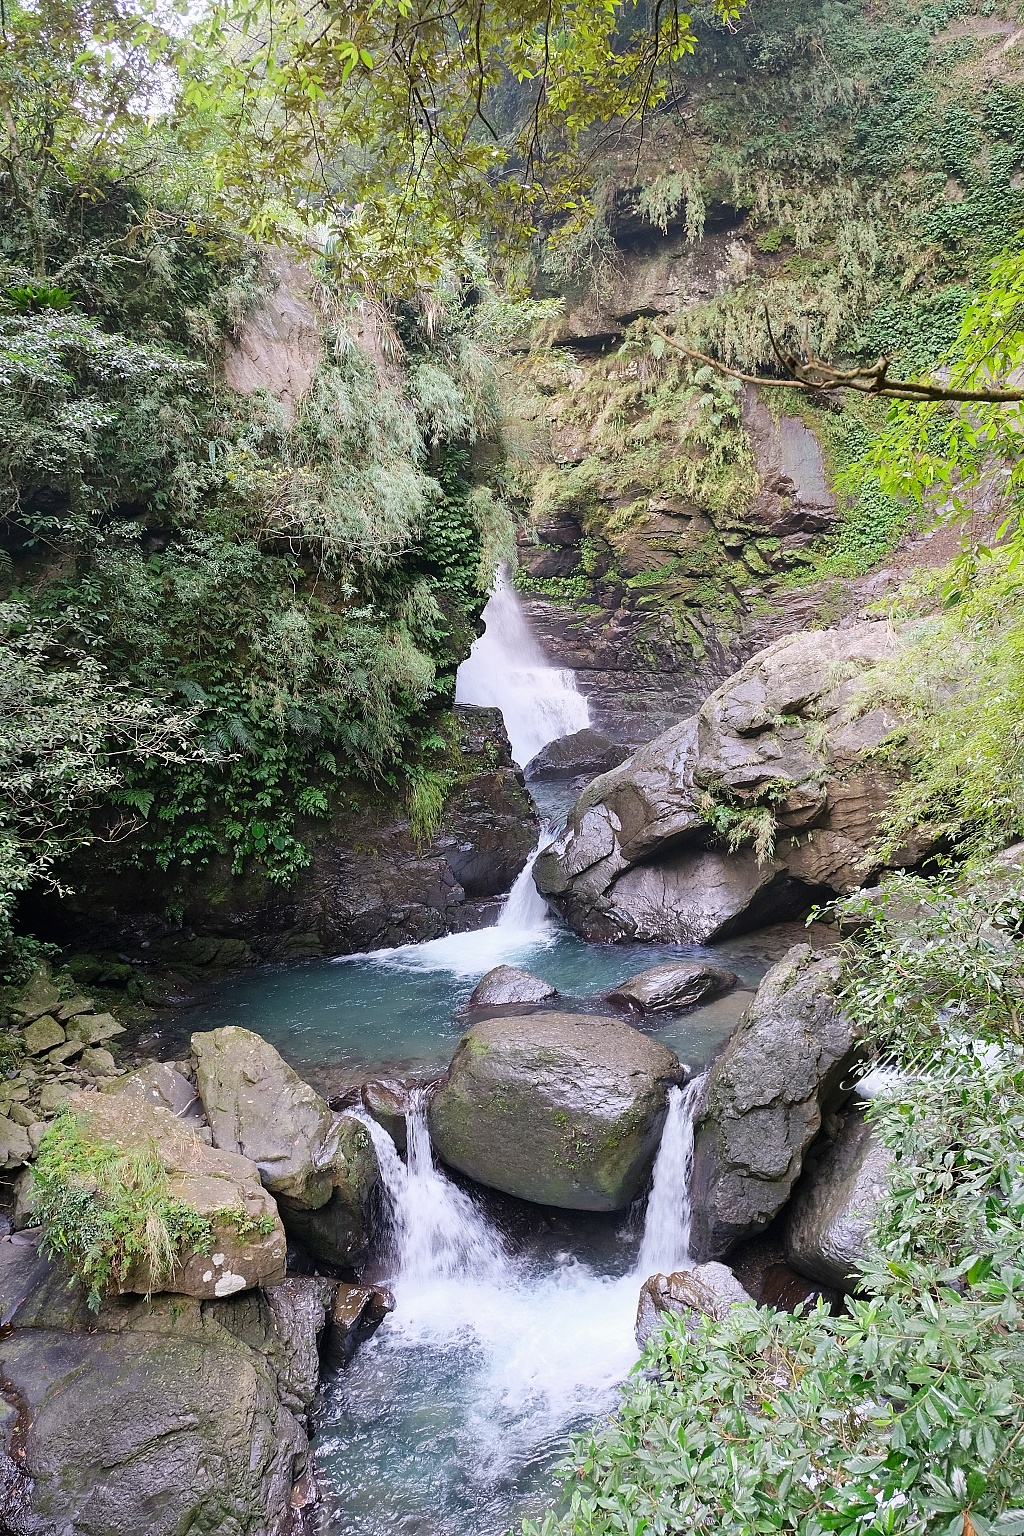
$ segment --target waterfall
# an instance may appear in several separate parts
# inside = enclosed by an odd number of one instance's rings
[[[427,1089],[414,1087],[409,1093],[405,1116],[408,1143],[407,1164],[403,1164],[388,1133],[369,1115],[360,1110],[349,1111],[367,1126],[375,1149],[388,1202],[391,1228],[388,1236],[396,1286],[427,1285],[447,1280],[486,1282],[498,1278],[509,1264],[500,1240],[470,1196],[453,1184],[434,1165],[427,1122]]]
[[[586,698],[578,692],[573,671],[550,666],[528,625],[517,594],[505,568],[501,566],[483,616],[486,627],[457,673],[456,702],[500,708],[515,760],[522,767],[548,742],[582,729],[590,723]]]
[[[669,1274],[691,1266],[690,1250],[691,1209],[690,1186],[694,1146],[695,1115],[703,1089],[704,1077],[699,1075],[682,1088],[670,1087],[668,1112],[654,1168],[641,1245],[636,1268],[637,1276],[645,1278],[655,1273]]]
[[[510,890],[495,926],[499,929],[510,930],[522,933],[542,932],[550,926],[550,915],[546,901],[537,889],[533,876],[533,868],[538,855],[550,840],[551,834],[549,829],[545,826],[536,847]]]

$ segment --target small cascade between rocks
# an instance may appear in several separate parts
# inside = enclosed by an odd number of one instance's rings
[[[540,933],[550,927],[551,917],[546,901],[537,889],[533,876],[533,868],[538,855],[551,839],[551,828],[544,827],[537,845],[509,892],[495,926],[499,929],[510,930],[525,934]]]
[[[582,729],[591,723],[587,699],[578,691],[573,671],[551,666],[530,629],[508,572],[502,565],[483,615],[486,628],[457,672],[456,702],[500,708],[515,760],[522,768],[549,742]]]
[[[655,1273],[670,1274],[691,1266],[690,1245],[692,1207],[690,1189],[694,1149],[695,1117],[705,1080],[701,1074],[682,1087],[670,1087],[668,1112],[653,1172],[636,1272],[644,1279]]]
[[[576,1223],[557,1221],[549,1239],[537,1238],[525,1252],[514,1252],[476,1199],[450,1180],[432,1159],[427,1119],[427,1089],[411,1089],[406,1109],[407,1161],[403,1163],[388,1132],[361,1110],[351,1111],[366,1124],[377,1152],[390,1215],[383,1260],[397,1308],[336,1381],[317,1449],[342,1500],[328,1529],[343,1536],[391,1536],[403,1530],[433,1536],[500,1536],[548,1498],[551,1468],[564,1450],[565,1436],[613,1410],[620,1385],[638,1356],[633,1332],[639,1295],[652,1254],[661,1268],[685,1262],[689,1219],[686,1191],[677,1181],[688,1173],[699,1082],[673,1091],[648,1207],[646,1228],[637,1263],[629,1263],[626,1234],[603,1222],[601,1243],[589,1264],[561,1246]]]

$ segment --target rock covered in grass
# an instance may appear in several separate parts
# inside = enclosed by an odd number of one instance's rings
[[[726,1048],[709,1069],[696,1132],[691,1190],[693,1207],[692,1250],[701,1259],[725,1257],[735,1243],[764,1229],[786,1202],[802,1170],[803,1156],[820,1131],[823,1116],[839,1108],[849,1091],[859,1052],[853,1026],[838,1006],[839,960],[835,955],[816,956],[808,945],[795,945],[765,977]]]
[[[27,1194],[29,1208],[44,1227],[48,1242],[76,1274],[85,1274],[97,1298],[109,1291],[144,1294],[166,1291],[201,1298],[222,1297],[285,1279],[286,1237],[274,1201],[262,1185],[255,1164],[238,1154],[210,1149],[172,1113],[124,1095],[71,1094],[61,1115],[42,1142]]]
[[[525,969],[504,964],[494,967],[484,975],[472,993],[468,1004],[469,1008],[539,1003],[558,997],[557,989]]]
[[[619,984],[606,997],[615,1006],[640,1014],[659,1011],[682,1011],[719,996],[736,986],[739,979],[732,970],[700,962],[671,962],[648,969]]]
[[[472,1026],[459,1044],[447,1078],[430,1103],[429,1119],[432,1142],[443,1161],[484,1184],[537,1203],[586,1210],[621,1210],[634,1199],[649,1171],[665,1119],[668,1086],[681,1076],[679,1060],[671,1050],[616,1019],[576,1014],[545,1012],[488,1019]]]

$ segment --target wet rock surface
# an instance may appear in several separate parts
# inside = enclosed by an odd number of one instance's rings
[[[753,1299],[727,1265],[713,1261],[667,1276],[658,1274],[649,1278],[641,1289],[635,1328],[637,1342],[641,1350],[658,1329],[666,1313],[675,1313],[686,1319],[687,1328],[701,1316],[721,1320],[734,1305],[752,1303]]]
[[[560,781],[593,776],[609,771],[628,757],[629,749],[593,728],[588,727],[550,742],[526,764],[524,771],[527,782]]]
[[[494,1006],[540,1003],[558,996],[557,990],[544,980],[521,968],[503,964],[493,968],[485,974],[472,993],[467,1005],[470,1009]]]
[[[539,855],[533,871],[539,889],[581,935],[594,940],[627,939],[705,942],[791,916],[822,892],[847,893],[883,867],[868,851],[893,788],[892,777],[863,758],[897,723],[888,710],[860,705],[865,676],[893,652],[896,643],[887,625],[864,622],[840,629],[791,636],[757,655],[707,699],[700,711],[639,749],[623,765],[593,781],[576,802],[562,837]],[[714,841],[715,815],[739,830],[741,844],[734,853]],[[761,826],[768,828],[774,849],[752,847]],[[906,849],[893,862],[910,864],[923,850]]]
[[[888,1153],[876,1140],[862,1108],[850,1108],[834,1141],[804,1174],[789,1207],[785,1238],[786,1259],[795,1269],[826,1285],[846,1289],[855,1284],[861,1263],[868,1257],[871,1227],[887,1193],[890,1164]]]
[[[697,1121],[692,1178],[692,1253],[701,1260],[724,1257],[742,1239],[763,1230],[786,1203],[801,1173],[804,1155],[818,1135],[824,1117],[835,1112],[849,1095],[859,1054],[853,1028],[838,1007],[835,995],[839,979],[839,961],[834,955],[815,956],[809,945],[797,945],[766,975],[724,1052],[710,1067]]]
[[[0,1528],[14,1536],[177,1536],[221,1536],[230,1529],[251,1536],[295,1536],[298,1507],[310,1498],[307,1414],[317,1387],[317,1340],[327,1323],[335,1287],[317,1279],[291,1279],[269,1290],[211,1302],[180,1296],[111,1299],[94,1316],[85,1305],[84,1292],[39,1255],[34,1233],[0,1240]]]
[[[586,1210],[621,1210],[636,1196],[649,1170],[666,1114],[668,1086],[682,1071],[675,1053],[621,1022],[606,1017],[542,1012],[527,1016],[489,1019],[472,1027],[460,1043],[447,1078],[431,1100],[429,1116],[431,1138],[438,1155],[451,1166],[486,1185],[537,1203]]]
[[[640,1014],[664,1011],[683,1011],[721,995],[738,985],[739,977],[728,969],[698,962],[680,963],[670,962],[644,971],[621,983],[607,995],[607,1001],[620,1008]]]

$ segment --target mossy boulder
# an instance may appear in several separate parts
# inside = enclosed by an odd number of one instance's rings
[[[433,1145],[445,1163],[484,1184],[539,1204],[604,1212],[628,1207],[647,1177],[665,1118],[668,1086],[680,1077],[680,1064],[673,1051],[615,1019],[578,1014],[545,1012],[485,1020],[469,1029],[459,1044],[446,1081],[430,1102],[429,1121]]]
[[[106,1291],[145,1294],[166,1291],[202,1299],[222,1297],[285,1279],[287,1239],[273,1199],[262,1186],[254,1163],[236,1154],[207,1147],[193,1129],[170,1112],[123,1095],[78,1093],[70,1095],[62,1114],[43,1141],[27,1193],[28,1210],[41,1220],[49,1243],[75,1273],[86,1275],[97,1297]]]

